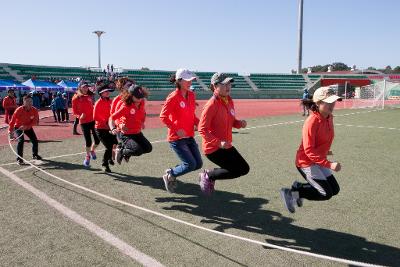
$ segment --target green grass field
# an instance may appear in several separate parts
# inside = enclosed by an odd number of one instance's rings
[[[377,264],[393,266],[400,265],[400,193],[400,166],[400,109],[389,109],[382,111],[364,112],[342,116],[356,111],[344,110],[336,112],[336,138],[332,148],[335,160],[341,162],[343,170],[335,175],[342,189],[339,195],[326,202],[305,202],[303,207],[291,214],[284,208],[278,191],[281,187],[288,186],[296,179],[302,180],[294,165],[295,153],[300,141],[302,124],[300,116],[283,116],[252,119],[247,122],[251,128],[234,132],[234,144],[246,159],[251,168],[249,175],[234,180],[217,181],[215,194],[209,198],[202,196],[199,189],[197,172],[180,177],[179,188],[175,194],[169,194],[164,189],[161,175],[166,168],[179,162],[166,141],[153,144],[153,152],[112,168],[113,174],[105,174],[100,170],[101,160],[94,161],[89,171],[82,166],[83,155],[76,155],[52,158],[59,155],[82,152],[83,139],[70,139],[40,144],[40,154],[47,159],[39,166],[56,176],[121,200],[208,228],[268,243],[324,255]],[[3,164],[13,162],[15,157],[7,146],[0,149],[0,163],[4,169],[14,172],[20,178],[77,213],[123,240],[130,245],[167,266],[336,266],[341,264],[311,257],[269,248],[206,232],[116,203],[65,184],[37,170],[29,169],[17,171],[27,167]],[[31,266],[135,266],[140,265],[117,249],[67,218],[4,175],[0,174],[1,227],[0,244],[0,261],[2,266],[26,265]],[[145,134],[151,141],[165,138],[166,129],[145,130]],[[205,168],[210,168],[214,165],[204,157]],[[25,145],[25,155],[30,156],[30,144]],[[298,122],[268,126],[274,124],[294,121]],[[103,152],[97,152],[100,159]]]

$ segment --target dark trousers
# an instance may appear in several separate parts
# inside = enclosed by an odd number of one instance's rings
[[[63,109],[63,120],[69,121],[69,116],[68,109]]]
[[[245,160],[236,149],[235,147],[232,147],[228,149],[219,149],[211,154],[205,155],[208,159],[220,167],[221,168],[216,168],[208,172],[208,177],[212,180],[233,179],[245,175],[249,172],[250,168],[248,164]]]
[[[300,173],[303,177],[309,183],[301,184],[296,188],[292,188],[293,191],[299,191],[299,197],[309,200],[320,201],[329,200],[333,196],[338,194],[340,190],[339,184],[338,183],[333,175],[328,176],[324,180],[320,179],[314,179],[312,182],[308,181],[306,174],[299,168],[297,168]],[[325,195],[320,192],[316,187],[311,184],[317,183],[322,188],[325,193]]]
[[[140,134],[122,135],[123,144],[123,148],[122,155],[125,157],[135,156],[139,156],[146,153],[150,153],[152,150],[152,146],[151,144],[142,133],[138,133]]]
[[[75,120],[73,126],[73,133],[77,132],[77,127],[79,124],[79,118],[75,118]]]
[[[109,164],[109,162],[112,158],[112,152],[113,146],[117,144],[118,143],[116,137],[116,136],[111,134],[108,129],[96,129],[96,132],[100,140],[106,149],[105,150],[103,157],[103,166],[108,166]]]
[[[15,130],[16,135],[19,136],[17,146],[17,154],[21,157],[23,157],[23,150],[25,138],[24,140],[24,134],[29,138],[32,144],[32,155],[38,155],[38,139],[32,127],[31,129],[23,131],[21,130]]]
[[[81,129],[85,139],[86,147],[91,147],[92,145],[92,143],[91,134],[93,137],[95,145],[97,145],[101,142],[100,141],[99,137],[98,137],[94,127],[95,127],[95,123],[93,120],[92,122],[81,124]]]
[[[52,110],[55,122],[59,121],[58,120],[57,118],[57,114],[56,110]]]

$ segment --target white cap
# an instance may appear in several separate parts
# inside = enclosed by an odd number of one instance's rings
[[[177,80],[182,79],[188,81],[192,81],[196,79],[195,75],[190,71],[187,69],[178,69],[176,72],[175,79]]]
[[[324,87],[321,87],[316,90],[313,95],[313,102],[318,103],[316,102],[322,101],[326,103],[333,103],[337,101],[341,101],[343,99],[335,94],[334,90],[330,89],[329,85]]]

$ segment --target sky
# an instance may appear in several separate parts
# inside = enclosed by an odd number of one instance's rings
[[[0,62],[5,63],[64,66],[98,66],[97,37],[92,32],[98,29],[106,32],[102,37],[102,68],[108,63],[118,67],[133,69],[144,67],[160,70],[174,70],[183,67],[196,71],[214,71],[248,73],[288,73],[297,67],[298,0],[204,0],[200,1],[184,0],[96,0],[34,0],[0,0],[2,24],[0,28]],[[398,22],[400,0],[382,0],[378,1],[356,0],[304,0],[303,67],[328,64],[334,62],[343,62],[349,65],[355,64],[358,68],[394,66],[400,65],[400,28]]]

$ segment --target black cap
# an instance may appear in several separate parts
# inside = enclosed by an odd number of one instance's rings
[[[138,85],[137,85],[134,84],[129,87],[128,92],[135,97],[139,99],[141,99],[145,97],[144,91],[142,87]]]
[[[102,80],[97,82],[95,87],[98,94],[101,95],[102,93],[107,91],[112,92],[115,90],[115,84],[116,83],[105,80]]]

